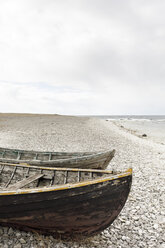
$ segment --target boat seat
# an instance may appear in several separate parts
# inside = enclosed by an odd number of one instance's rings
[[[37,174],[29,176],[28,178],[24,178],[24,179],[8,187],[7,186],[7,190],[16,190],[22,188],[27,185],[30,184],[30,183],[35,181],[45,176],[43,175],[45,174],[38,174],[37,172]]]

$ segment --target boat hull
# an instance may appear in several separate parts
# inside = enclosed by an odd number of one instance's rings
[[[73,153],[43,152],[29,151],[12,149],[0,148],[0,162],[15,163],[26,163],[31,165],[49,167],[58,167],[77,168],[98,169],[106,169],[109,163],[112,159],[114,157],[115,151],[116,150],[111,150],[107,151],[91,153]]]
[[[125,204],[130,190],[132,178],[132,173],[131,175],[111,180],[107,180],[97,183],[84,185],[80,187],[70,188],[47,192],[42,192],[27,194],[28,193],[18,194],[0,195],[0,223],[9,226],[16,226],[22,229],[27,229],[25,228],[36,230],[45,234],[50,234],[59,237],[59,235],[63,237],[70,237],[74,238],[77,237],[94,235],[100,232],[109,226],[116,218]]]

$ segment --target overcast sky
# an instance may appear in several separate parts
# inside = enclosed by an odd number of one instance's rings
[[[165,114],[165,0],[159,0],[60,0],[0,0],[0,112],[56,113],[61,114],[101,114],[105,115],[120,114]]]

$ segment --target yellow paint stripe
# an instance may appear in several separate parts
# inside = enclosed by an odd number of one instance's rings
[[[82,182],[70,184],[63,185],[51,187],[40,188],[36,188],[24,190],[18,189],[20,190],[14,191],[0,191],[0,195],[16,195],[20,194],[35,193],[50,192],[55,191],[68,189],[82,187],[89,185],[100,183],[108,181],[112,181],[120,178],[127,177],[131,175],[132,175],[132,169],[130,168],[124,173],[118,174],[120,175],[115,175],[110,177],[106,177],[101,179],[96,179],[89,181]]]

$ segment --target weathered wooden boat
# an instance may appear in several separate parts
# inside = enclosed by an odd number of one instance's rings
[[[18,164],[0,163],[0,224],[7,226],[17,227],[24,230],[32,230],[46,234],[50,234],[56,237],[70,237],[74,238],[94,235],[100,232],[106,228],[113,222],[120,212],[126,201],[130,190],[132,178],[132,170],[130,169],[124,172],[116,172],[104,170],[79,169],[63,168],[50,168]]]
[[[90,152],[92,153],[86,152],[69,153],[63,152],[47,152],[31,151],[14,149],[4,148],[0,148],[0,162],[19,163],[29,163],[27,164],[38,166],[36,165],[50,167],[55,167],[84,168],[105,169],[108,165],[111,160],[114,156],[115,152],[115,150],[111,150],[99,152]]]

